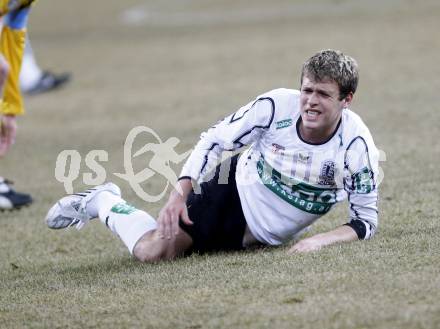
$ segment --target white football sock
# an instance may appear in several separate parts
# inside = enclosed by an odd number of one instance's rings
[[[92,216],[99,216],[100,221],[104,223],[112,232],[119,236],[132,254],[137,241],[146,233],[157,228],[157,224],[154,218],[144,211],[139,210],[128,204],[120,197],[109,192],[104,191],[96,195],[87,206],[87,212]]]
[[[133,250],[136,244],[144,234],[157,228],[157,223],[154,218],[144,211],[135,208],[125,203],[120,203],[112,207],[105,218],[106,224],[110,229],[113,232],[118,235],[127,247],[132,255],[133,254]]]
[[[43,74],[42,71],[36,62],[32,48],[28,37],[26,37],[26,41],[25,48],[22,61],[20,74],[19,79],[22,90],[26,92],[36,86]]]

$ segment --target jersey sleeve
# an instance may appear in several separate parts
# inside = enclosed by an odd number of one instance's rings
[[[201,135],[200,139],[184,166],[179,179],[188,178],[199,181],[217,165],[221,157],[223,151],[234,151],[246,145],[249,145],[256,141],[272,123],[275,111],[275,103],[272,98],[262,95],[255,100],[242,107],[236,112],[230,115],[219,122]]]
[[[346,224],[354,229],[360,239],[369,239],[374,235],[378,225],[378,152],[371,138],[359,136],[351,141],[346,151],[344,162],[345,171],[344,187],[348,195],[350,218],[349,222]]]

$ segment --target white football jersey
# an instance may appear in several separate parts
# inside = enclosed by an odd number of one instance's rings
[[[277,245],[290,240],[300,231],[328,212],[334,205],[348,197],[350,206],[350,224],[361,239],[371,238],[377,227],[377,198],[378,152],[368,129],[359,116],[347,109],[343,110],[341,121],[333,136],[324,143],[318,145],[308,143],[302,140],[298,131],[301,118],[299,107],[299,91],[287,89],[276,89],[262,95],[224,119],[204,133],[182,170],[181,177],[190,177],[198,181],[210,179],[206,176],[217,165],[224,151],[233,151],[246,145],[250,146],[241,154],[237,167],[236,175],[237,187],[244,214],[250,230],[256,239],[266,244]],[[224,183],[228,181],[220,175]],[[229,172],[223,168],[221,172]]]

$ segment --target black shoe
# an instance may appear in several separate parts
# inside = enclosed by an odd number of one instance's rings
[[[57,89],[67,83],[71,78],[71,73],[65,73],[55,74],[49,71],[44,71],[40,79],[36,84],[36,85],[29,89],[23,92],[28,95],[33,95],[42,93]]]
[[[14,184],[10,181],[1,177],[0,178],[0,211],[20,209],[21,207],[29,205],[33,202],[32,197],[28,194],[16,192],[9,186]]]

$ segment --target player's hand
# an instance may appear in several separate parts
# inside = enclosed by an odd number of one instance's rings
[[[173,191],[170,196],[168,201],[162,209],[159,214],[157,222],[158,222],[158,226],[157,231],[160,238],[165,239],[163,238],[170,239],[178,234],[179,230],[179,219],[181,219],[184,223],[188,225],[192,225],[193,223],[188,216],[188,212],[186,204],[186,196],[183,196],[176,191]]]
[[[289,254],[296,253],[302,253],[314,251],[318,250],[322,248],[322,245],[319,239],[314,238],[316,237],[311,237],[299,241],[290,248],[288,252]]]
[[[1,117],[0,134],[0,156],[4,156],[9,149],[15,142],[17,128],[16,117],[12,115],[5,115]]]

